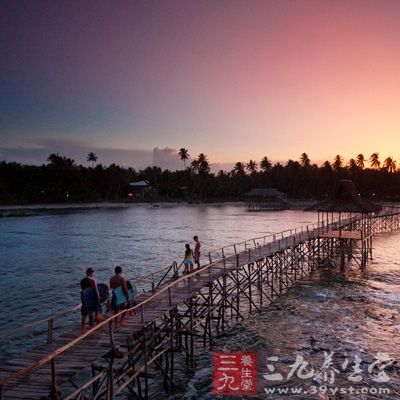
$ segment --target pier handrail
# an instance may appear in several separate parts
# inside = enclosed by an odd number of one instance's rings
[[[321,232],[328,227],[323,221],[315,223],[309,224],[305,226],[304,225],[294,228],[289,229],[279,232],[270,233],[267,235],[257,237],[246,240],[238,243],[232,244],[209,251],[208,254],[209,261],[212,262],[213,260],[212,254],[222,255],[219,259],[225,258],[227,254],[229,254],[227,250],[230,249],[234,251],[229,255],[236,255],[244,250],[244,251],[248,251],[250,249],[255,249],[259,247],[267,244],[270,242],[274,242],[277,240],[284,239],[300,233],[306,232],[311,232],[317,229],[321,230]],[[332,220],[329,225],[330,228],[334,225],[339,223],[340,219],[337,217]],[[358,218],[354,215],[351,220],[355,220]],[[240,246],[244,247],[244,249],[240,250]],[[269,241],[267,239],[273,239]]]
[[[77,304],[76,306],[70,307],[51,315],[51,316],[29,323],[23,326],[18,327],[10,330],[1,335],[0,336],[0,340],[6,339],[5,338],[35,327],[36,326],[43,324],[52,320],[54,320],[53,321],[73,312],[79,309],[81,305],[82,304]]]

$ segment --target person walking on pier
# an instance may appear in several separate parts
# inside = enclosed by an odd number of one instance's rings
[[[185,249],[184,267],[185,267],[183,273],[188,273],[193,271],[193,252],[189,244],[187,244],[185,245],[186,251]]]
[[[128,301],[129,297],[129,291],[125,280],[122,276],[122,268],[119,266],[115,266],[115,274],[110,280],[110,286],[113,291],[112,297],[111,306],[115,314],[124,309]],[[121,315],[120,323],[118,323],[118,316],[115,320],[115,326],[117,327],[122,324],[124,316],[125,315]]]
[[[197,268],[200,268],[200,256],[201,242],[199,241],[198,236],[194,236],[193,239],[194,240],[196,244],[195,243],[194,254],[194,261],[197,266]]]
[[[82,303],[81,310],[81,333],[85,333],[86,329],[85,328],[87,316],[89,316],[89,326],[93,325],[93,313],[95,313],[95,320],[98,322],[104,321],[104,318],[102,314],[102,308],[100,302],[100,298],[98,290],[96,281],[93,277],[94,270],[91,268],[87,268],[86,273],[86,277],[80,281],[81,291],[81,299]]]

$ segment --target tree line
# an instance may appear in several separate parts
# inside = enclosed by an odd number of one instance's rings
[[[129,183],[141,180],[148,180],[160,200],[212,201],[217,200],[237,200],[242,199],[243,194],[253,188],[273,187],[287,194],[289,198],[304,199],[325,199],[333,194],[340,179],[353,179],[363,196],[378,200],[400,200],[400,169],[396,169],[396,162],[392,157],[388,157],[381,162],[377,152],[367,158],[360,154],[345,163],[343,157],[337,154],[331,162],[326,161],[320,166],[312,162],[306,152],[302,153],[297,161],[289,159],[286,163],[272,163],[268,157],[263,157],[260,161],[250,160],[246,163],[237,162],[231,171],[210,172],[210,163],[206,154],[201,153],[191,161],[187,148],[181,148],[177,155],[184,165],[182,170],[171,171],[154,166],[139,170],[123,167],[113,164],[107,166],[97,163],[98,157],[93,153],[89,153],[87,159],[89,166],[78,165],[70,158],[54,153],[48,156],[47,163],[40,166],[25,165],[14,162],[0,162],[0,204],[19,204],[57,202],[76,202],[121,201],[127,200]]]

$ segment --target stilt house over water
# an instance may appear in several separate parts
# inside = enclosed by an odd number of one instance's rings
[[[362,197],[353,181],[349,180],[341,180],[335,195],[332,199],[327,200],[307,208],[306,211],[318,211],[318,222],[329,229],[321,233],[320,237],[340,242],[340,254],[329,254],[329,247],[327,251],[329,258],[341,257],[341,266],[345,266],[345,257],[354,258],[358,261],[361,268],[364,268],[367,262],[368,254],[372,257],[372,231],[373,215],[377,214],[383,209],[380,205],[372,202]]]
[[[244,196],[246,199],[248,211],[260,211],[277,210],[281,210],[285,208],[287,200],[287,195],[275,188],[254,188],[250,191],[245,193]]]

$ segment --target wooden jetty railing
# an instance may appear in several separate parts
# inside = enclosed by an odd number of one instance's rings
[[[24,358],[1,368],[0,381],[0,399],[96,399],[113,399],[118,395],[128,391],[138,398],[148,398],[150,387],[159,383],[150,380],[153,376],[151,368],[163,379],[165,389],[174,389],[174,371],[181,366],[193,370],[195,365],[194,354],[195,341],[199,341],[205,346],[213,346],[216,336],[230,328],[231,324],[254,311],[259,311],[301,279],[314,270],[324,259],[342,257],[363,260],[370,249],[368,245],[369,235],[360,239],[352,239],[351,232],[358,230],[365,221],[355,216],[348,218],[313,225],[266,236],[219,249],[209,253],[211,263],[189,274],[177,277],[175,266],[162,273],[160,285],[154,283],[151,290],[138,296],[138,304],[111,317],[79,337],[71,334],[55,338],[53,342],[26,354]],[[396,209],[368,220],[368,228],[373,233],[400,228],[400,214]],[[124,315],[126,326],[115,330],[113,321]],[[329,234],[339,229],[350,233],[337,236]],[[168,280],[168,273],[173,279]]]

